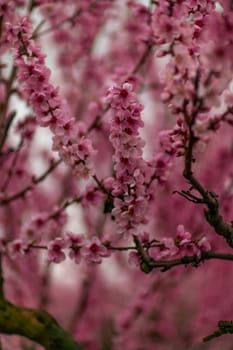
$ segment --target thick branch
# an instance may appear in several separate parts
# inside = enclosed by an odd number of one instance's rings
[[[155,268],[161,268],[163,272],[168,270],[176,266],[185,265],[185,266],[190,264],[196,267],[202,262],[206,260],[215,259],[233,261],[233,254],[221,253],[207,252],[203,252],[200,257],[196,256],[197,255],[189,256],[184,256],[184,257],[172,260],[155,260],[151,258],[149,261],[149,259],[143,260],[144,264],[146,264],[148,270],[150,271]],[[145,272],[149,272],[144,270],[143,270]]]
[[[46,312],[41,310],[31,309],[14,305],[3,299],[0,299],[0,332],[9,335],[18,335],[23,336],[43,346],[47,350],[81,350],[81,346],[72,339],[67,332],[63,330],[53,317]]]
[[[219,212],[219,205],[218,200],[216,194],[206,190],[203,185],[199,182],[193,174],[192,170],[193,158],[193,149],[195,144],[197,140],[195,136],[192,128],[195,122],[195,114],[190,120],[186,118],[188,129],[189,127],[189,140],[187,146],[185,150],[185,166],[183,176],[188,180],[194,190],[195,189],[201,196],[201,202],[199,199],[199,203],[204,203],[207,208],[204,212],[206,218],[208,222],[214,229],[216,233],[224,237],[229,245],[233,248],[233,227],[225,222]]]

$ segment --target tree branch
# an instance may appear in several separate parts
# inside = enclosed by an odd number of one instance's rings
[[[44,311],[17,306],[1,298],[0,301],[0,332],[9,335],[18,335],[23,336],[43,346],[47,350],[81,350],[81,346],[73,340],[67,332],[61,328],[61,327],[51,315]]]
[[[219,206],[218,199],[216,194],[205,189],[203,185],[199,182],[193,174],[192,168],[193,160],[193,150],[195,143],[199,140],[194,136],[193,126],[195,123],[195,119],[200,107],[201,101],[198,107],[191,117],[187,115],[184,107],[184,112],[185,118],[189,132],[189,138],[188,143],[185,149],[185,165],[183,175],[188,181],[191,185],[201,196],[198,200],[198,204],[202,202],[208,207],[204,210],[204,214],[209,224],[214,228],[215,232],[225,238],[229,246],[233,247],[233,227],[225,222],[219,212]],[[198,97],[196,95],[196,101],[198,101]]]
[[[8,197],[4,198],[1,200],[0,201],[0,206],[2,206],[6,205],[11,202],[20,198],[23,198],[28,191],[32,190],[34,185],[36,185],[44,180],[60,163],[61,165],[62,160],[60,158],[59,160],[51,162],[50,166],[49,166],[43,174],[38,177],[36,177],[32,178],[32,184],[31,184],[27,186],[23,189],[16,193]]]
[[[142,255],[141,257],[145,266],[145,263],[150,273],[150,271],[155,268],[161,268],[163,273],[173,267],[183,265],[187,266],[187,265],[191,264],[196,267],[202,262],[206,260],[215,259],[233,261],[233,254],[222,253],[208,252],[202,252],[201,256],[199,258],[197,255],[189,256],[185,256],[177,259],[169,260],[155,260],[151,258],[149,259],[144,260]],[[145,272],[149,272],[144,270],[143,270]]]

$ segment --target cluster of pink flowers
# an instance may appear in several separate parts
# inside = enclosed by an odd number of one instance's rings
[[[193,240],[191,233],[185,230],[183,225],[178,225],[175,238],[163,238],[159,243],[155,243],[155,247],[150,248],[150,255],[157,260],[169,257],[175,256],[180,256],[182,257],[187,256],[191,256],[195,255],[200,258],[202,252],[206,252],[211,250],[210,244],[205,235],[198,240]]]
[[[165,153],[166,155],[171,157],[178,156],[182,156],[184,153],[184,151],[188,137],[188,133],[183,118],[179,118],[176,124],[173,129],[167,130],[163,130],[159,133],[159,137],[160,145],[162,149]]]
[[[92,238],[88,239],[82,234],[75,234],[71,232],[67,232],[64,237],[65,238],[58,237],[53,240],[49,242],[48,246],[41,245],[37,245],[35,241],[27,241],[24,239],[19,238],[9,242],[1,241],[0,248],[1,253],[7,254],[11,259],[15,259],[22,255],[26,254],[33,250],[38,249],[43,249],[47,250],[47,262],[59,263],[65,260],[67,253],[71,260],[78,264],[83,260],[88,264],[93,263],[98,264],[102,262],[102,258],[110,256],[110,252],[100,239],[94,235]]]
[[[11,42],[9,39],[9,37],[6,29],[9,23],[14,23],[16,19],[15,9],[18,7],[22,6],[22,8],[25,4],[25,0],[0,0],[0,11],[1,25],[0,46],[0,54],[3,54],[10,46],[11,48]]]
[[[147,180],[147,165],[142,156],[144,142],[139,134],[139,128],[143,126],[143,122],[140,113],[144,107],[138,102],[136,94],[133,91],[133,86],[125,82],[122,86],[109,89],[108,94],[108,102],[110,103],[113,114],[110,127],[110,140],[114,149],[113,161],[114,159],[115,180],[113,184],[112,194],[115,196],[114,203],[114,207],[112,214],[116,220],[118,234],[119,233],[129,236],[137,234],[141,224],[146,223],[147,204],[145,183]]]
[[[102,258],[110,255],[109,251],[101,241],[98,237],[95,236],[89,239],[85,239],[84,235],[80,234],[76,235],[71,232],[67,232],[66,237],[64,238],[57,238],[49,243],[48,248],[48,261],[58,263],[65,260],[65,254],[64,249],[68,247],[69,253],[68,252],[69,258],[73,260],[78,264],[83,259],[88,263],[94,263],[98,264],[102,262]]]
[[[59,154],[66,163],[72,167],[74,173],[82,177],[86,178],[90,175],[94,174],[93,161],[93,157],[96,152],[93,147],[90,139],[86,138],[82,132],[82,126],[75,124],[75,120],[70,114],[68,107],[58,94],[58,89],[53,86],[49,81],[50,71],[45,65],[44,61],[45,57],[41,54],[39,46],[35,44],[30,34],[32,35],[31,24],[26,16],[19,20],[18,25],[13,26],[8,22],[8,40],[12,42],[16,50],[15,55],[15,62],[18,69],[18,78],[21,85],[20,88],[22,94],[34,109],[37,122],[40,126],[48,126],[54,135],[53,142],[53,149],[59,152]],[[80,132],[83,136],[80,138]]]
[[[198,110],[205,112],[210,110],[214,106],[219,106],[221,102],[220,97],[223,91],[231,81],[232,58],[232,43],[231,34],[233,23],[233,17],[229,8],[229,3],[219,3],[216,7],[216,2],[212,0],[206,1],[194,1],[175,3],[168,1],[164,1],[159,3],[153,16],[153,26],[155,41],[161,46],[157,53],[157,57],[162,57],[167,56],[168,60],[161,60],[161,65],[160,80],[163,85],[163,90],[161,94],[161,99],[166,103],[173,114],[185,113],[191,115]]]
[[[211,250],[211,246],[206,236],[202,236],[200,239],[193,239],[191,233],[185,230],[184,225],[178,225],[176,233],[175,238],[171,237],[166,237],[159,240],[154,240],[150,241],[148,232],[138,236],[142,245],[147,248],[149,256],[155,260],[164,260],[174,257],[197,256],[197,259],[201,257],[202,252],[207,252]],[[140,260],[139,256],[137,252],[131,252],[129,256],[129,261],[134,264],[138,265]]]

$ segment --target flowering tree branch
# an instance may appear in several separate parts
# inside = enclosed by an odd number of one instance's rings
[[[224,270],[233,259],[233,254],[223,250],[222,241],[216,236],[208,237],[209,225],[233,247],[233,226],[230,222],[233,202],[232,136],[229,129],[232,124],[233,94],[231,90],[233,17],[231,6],[227,0],[185,1],[163,0],[149,0],[147,6],[140,1],[78,0],[0,0],[0,151],[2,175],[0,181],[0,260],[3,256],[3,267],[0,262],[0,333],[21,335],[49,349],[80,349],[80,345],[76,344],[45,309],[57,315],[56,306],[62,302],[67,304],[59,318],[69,332],[75,335],[86,349],[126,349],[141,348],[148,350],[162,347],[168,349],[175,344],[179,349],[191,347],[196,336],[191,321],[204,330],[202,311],[210,312],[215,299],[230,288],[230,278],[225,278]],[[216,285],[216,274],[221,281],[221,289],[213,288],[192,299],[188,289],[197,294],[208,267],[210,285]],[[43,52],[49,45],[54,45],[55,71],[52,75]],[[218,330],[204,340],[232,332],[232,323],[220,320]],[[189,278],[178,266],[198,267],[208,260],[216,260],[213,271],[210,264],[198,270],[194,277],[191,268]],[[204,208],[205,218],[193,215],[189,203],[183,206],[183,198]],[[37,153],[49,165],[42,174],[34,172]],[[44,142],[38,127],[48,127],[52,139],[51,150]],[[226,310],[220,306],[216,309],[218,319],[230,319],[230,307]],[[57,277],[55,264],[59,264],[66,260]],[[68,166],[69,172],[64,168],[54,171],[62,161]],[[180,270],[175,274],[160,274],[173,268]],[[188,189],[173,191],[183,186],[184,178],[188,183]],[[205,181],[213,167],[211,182],[206,186]],[[38,310],[22,307],[26,304],[39,306]],[[11,337],[12,342],[21,347],[19,338]],[[48,162],[54,152],[60,160]],[[173,201],[169,197],[171,192],[180,194]],[[190,315],[189,309],[195,307],[196,314]],[[3,346],[10,338],[2,336]],[[214,132],[217,142],[210,143]],[[218,196],[208,188],[217,188]],[[54,86],[54,79],[59,82],[59,87]],[[191,325],[183,328],[187,319]],[[226,303],[231,304],[230,292]],[[180,167],[178,157],[185,163]],[[28,109],[18,110],[21,104]],[[195,170],[195,161],[200,174]],[[115,279],[115,270],[120,277]],[[96,267],[104,261],[103,267]]]
[[[224,237],[229,245],[229,246],[233,247],[233,227],[225,222],[219,212],[219,205],[218,200],[216,194],[205,189],[202,185],[196,178],[193,174],[191,169],[192,155],[192,150],[195,140],[193,133],[190,126],[190,137],[188,146],[186,152],[186,160],[185,164],[184,177],[188,180],[191,185],[193,189],[197,190],[201,196],[201,203],[203,203],[208,207],[204,212],[206,218],[209,223],[215,230],[215,232]]]

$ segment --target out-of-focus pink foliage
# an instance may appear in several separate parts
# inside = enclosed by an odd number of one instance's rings
[[[223,336],[203,345],[202,338],[214,330],[218,321],[233,319],[233,299],[232,295],[233,201],[233,97],[232,84],[233,62],[233,6],[231,0],[150,0],[142,2],[134,0],[0,0],[0,252],[3,268],[5,297],[10,301],[23,306],[46,309],[87,350],[166,350],[179,349],[183,350],[232,349],[232,336]],[[30,342],[17,336],[1,335],[3,350],[26,349]],[[38,344],[32,349],[40,349]]]

